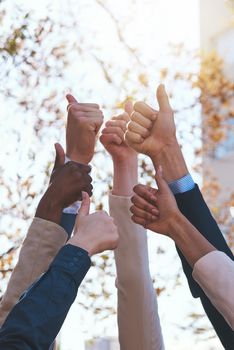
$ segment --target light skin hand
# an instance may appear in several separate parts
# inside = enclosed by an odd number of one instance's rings
[[[97,136],[101,126],[103,122],[103,114],[100,109],[99,105],[92,103],[79,103],[72,95],[68,94],[66,97],[68,102],[68,107],[67,105],[68,113],[66,135],[66,155],[72,160],[80,163],[87,164],[92,160],[94,153]]]
[[[176,180],[189,173],[176,137],[176,129],[175,127],[173,111],[170,105],[168,97],[165,90],[164,85],[159,85],[157,92],[157,99],[159,106],[159,111],[157,111],[143,102],[137,102],[134,106],[134,111],[131,115],[131,121],[129,122],[125,136],[126,141],[128,145],[140,153],[143,153],[147,155],[151,158],[155,168],[155,170],[160,163],[163,167],[164,171],[164,176],[167,182]]]
[[[124,139],[124,134],[126,130],[126,126],[130,119],[130,115],[133,109],[132,104],[129,100],[125,105],[125,112],[117,116],[115,116],[105,124],[105,128],[102,130],[102,134],[100,140],[103,145],[107,151],[111,155],[113,162],[114,172],[113,183],[113,187],[112,194],[120,196],[131,196],[133,187],[137,182],[137,152],[131,148],[127,145]]]
[[[201,234],[181,213],[178,208],[175,200],[166,182],[162,176],[162,170],[160,166],[157,172],[156,179],[158,190],[141,185],[136,186],[134,190],[136,194],[132,198],[133,205],[130,210],[133,213],[132,220],[136,223],[140,224],[149,229],[155,232],[163,234],[172,238],[187,260],[189,264],[193,267],[195,263],[205,255],[215,250],[215,247],[208,242]],[[154,208],[158,210],[158,215],[154,212]],[[156,216],[152,217],[153,212]]]
[[[90,205],[90,201],[89,197],[87,193],[83,192],[83,199],[81,207],[77,216],[73,235],[66,244],[71,244],[81,248],[87,251],[90,257],[95,254],[100,253],[106,250],[113,250],[117,248],[119,237],[117,228],[112,217],[109,216],[106,212],[102,211],[97,212],[89,215]]]

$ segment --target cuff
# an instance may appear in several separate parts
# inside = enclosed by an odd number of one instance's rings
[[[77,284],[80,284],[83,279],[88,271],[91,265],[91,261],[87,251],[79,247],[69,244],[67,244],[60,250],[50,267],[50,268],[54,268],[59,269],[71,275]]]
[[[191,175],[189,174],[188,174],[183,177],[175,181],[168,183],[169,186],[171,190],[174,195],[177,194],[186,192],[192,190],[195,186],[195,184]]]

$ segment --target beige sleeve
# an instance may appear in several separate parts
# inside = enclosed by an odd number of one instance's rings
[[[195,265],[193,271],[193,277],[198,283],[212,303],[223,316],[232,329],[234,330],[234,263],[225,253],[218,251],[213,251],[200,259]]]
[[[117,273],[116,285],[118,290],[118,318],[119,340],[121,350],[163,350],[164,346],[159,317],[158,312],[157,297],[153,285],[149,270],[148,251],[146,230],[142,227],[131,222],[131,214],[129,210],[131,202],[129,197],[121,197],[110,195],[109,200],[110,214],[114,219],[119,231],[120,239],[118,247],[115,251],[115,257]]]
[[[64,229],[55,223],[38,218],[34,218],[22,245],[17,263],[12,273],[5,293],[0,304],[0,328],[7,316],[22,294],[39,276],[47,270],[54,257],[67,240],[67,235]]]

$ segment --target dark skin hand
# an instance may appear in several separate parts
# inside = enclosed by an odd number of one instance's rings
[[[58,144],[55,145],[56,152],[56,156],[54,168],[51,177],[49,186],[42,198],[37,208],[35,216],[59,224],[60,222],[63,209],[69,206],[78,200],[82,198],[82,190],[92,196],[92,179],[89,173],[91,169],[88,165],[81,164],[71,161],[65,164],[64,165],[65,155],[62,146]]]

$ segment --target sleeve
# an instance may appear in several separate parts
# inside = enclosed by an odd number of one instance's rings
[[[206,255],[199,260],[195,265],[193,271],[193,277],[201,287],[205,293],[212,303],[223,316],[233,330],[234,330],[234,263],[227,255],[223,253],[218,251],[214,251]]]
[[[78,288],[90,267],[91,262],[87,252],[80,248],[70,245],[65,245],[60,251],[54,260],[47,272],[36,282],[31,287],[14,307],[8,316],[0,331],[0,349],[9,350],[15,349],[20,350],[41,350],[48,349],[56,337],[77,294]]]
[[[146,230],[139,225],[134,224],[131,220],[130,208],[131,204],[130,198],[110,195],[109,200],[110,214],[114,219],[119,231],[120,238],[118,246],[115,252],[115,259],[117,271],[117,277],[116,284],[118,292],[118,319],[119,339],[121,350],[127,350],[131,349],[138,350],[160,350],[164,349],[163,339],[158,312],[157,298],[156,291],[154,290],[149,268],[147,240]]]
[[[192,190],[175,195],[176,200],[179,208],[182,213],[199,231],[216,249],[223,252],[232,260],[234,259],[233,255],[224,238],[218,226],[205,202],[201,193],[197,185]],[[185,275],[186,275],[191,292],[194,297],[199,297],[204,309],[216,332],[225,349],[232,350],[234,342],[234,332],[206,295],[202,289],[194,279],[192,274],[193,270],[187,262],[185,258],[178,248],[176,248],[180,257]]]
[[[62,227],[52,222],[38,218],[34,218],[30,227],[29,228],[27,235],[22,245],[17,263],[12,273],[5,293],[0,304],[0,326],[1,326],[12,308],[17,302],[24,291],[43,273],[47,270],[51,262],[61,248],[65,243],[67,239],[67,234]]]

